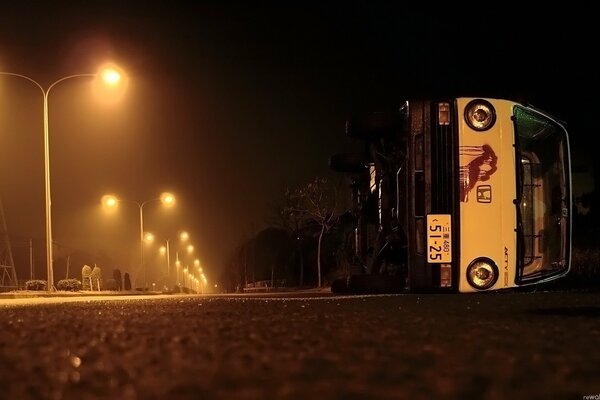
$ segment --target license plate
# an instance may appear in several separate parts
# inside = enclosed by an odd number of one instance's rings
[[[452,255],[451,252],[451,216],[447,214],[432,214],[427,216],[427,259],[429,263],[450,263]]]

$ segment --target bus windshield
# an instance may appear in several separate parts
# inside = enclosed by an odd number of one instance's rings
[[[519,256],[518,263],[517,283],[524,284],[549,280],[566,274],[570,268],[571,224],[570,162],[567,132],[563,126],[542,113],[530,108],[514,106],[514,123],[517,137],[516,144],[517,166],[520,179],[517,179],[519,198],[517,217],[520,218],[517,243]]]

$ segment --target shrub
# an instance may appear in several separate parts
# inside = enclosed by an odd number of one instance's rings
[[[125,273],[124,276],[124,290],[131,290],[132,287],[130,279],[129,273]]]
[[[63,279],[58,282],[56,286],[57,290],[66,291],[72,291],[70,292],[80,291],[82,288],[82,282],[77,279]]]
[[[108,279],[105,284],[105,290],[113,291],[117,291],[119,288],[118,289],[118,284],[116,280],[111,278],[112,279]]]
[[[39,291],[43,291],[47,289],[47,281],[43,280],[30,280],[25,283],[25,286],[26,290]]]

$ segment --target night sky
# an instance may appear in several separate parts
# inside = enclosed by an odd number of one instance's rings
[[[0,15],[0,71],[24,74],[46,87],[66,75],[94,72],[102,62],[112,61],[127,71],[128,91],[118,104],[103,104],[90,95],[90,79],[78,78],[61,83],[50,94],[50,135],[54,240],[58,243],[55,279],[61,279],[65,255],[77,252],[91,254],[90,263],[135,264],[138,253],[139,207],[124,201],[118,215],[108,216],[101,212],[100,197],[111,192],[126,200],[140,203],[158,197],[162,191],[172,191],[178,198],[177,208],[165,211],[155,202],[144,205],[144,226],[161,240],[175,240],[177,230],[186,229],[210,280],[214,280],[237,243],[261,229],[286,187],[295,187],[321,175],[340,182],[341,177],[328,170],[328,157],[335,152],[353,150],[357,144],[344,137],[344,119],[355,110],[396,109],[404,98],[436,96],[490,96],[526,100],[566,121],[572,140],[575,166],[584,171],[591,151],[584,140],[598,130],[592,123],[598,85],[596,53],[600,46],[595,12],[570,6],[540,11],[506,2],[501,10],[480,4],[461,11],[453,7],[410,7],[383,2],[280,2],[215,2],[188,1],[122,2],[106,1],[96,3],[35,1],[3,3]],[[29,277],[28,242],[33,239],[37,277],[45,277],[45,263],[42,98],[40,89],[22,79],[0,75],[0,191],[20,280]]]

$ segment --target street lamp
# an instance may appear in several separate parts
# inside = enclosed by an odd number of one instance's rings
[[[45,185],[46,245],[47,273],[47,290],[52,292],[54,285],[53,269],[52,238],[51,207],[50,172],[49,139],[49,95],[52,89],[58,84],[69,79],[81,77],[100,77],[108,86],[116,86],[121,79],[121,74],[115,67],[104,67],[96,73],[76,74],[66,76],[57,80],[46,89],[35,80],[25,75],[9,72],[0,72],[0,75],[5,75],[17,77],[25,79],[31,82],[41,90],[43,97],[43,119],[44,141],[44,167]]]
[[[178,253],[176,254],[177,258],[175,263],[176,267],[176,284],[178,288],[180,286],[179,275],[179,271],[181,264],[180,260],[178,258]]]
[[[159,247],[159,251],[161,255],[166,255],[167,267],[167,274],[169,281],[171,277],[170,269],[171,271],[170,256],[170,239],[166,239],[166,245]],[[180,242],[186,242],[189,238],[189,234],[185,231],[180,231],[178,235]],[[176,272],[176,284],[179,285],[178,269]],[[176,252],[177,258],[177,263],[179,263],[178,252]]]
[[[139,209],[140,233],[140,266],[143,270],[144,276],[144,288],[147,288],[147,270],[145,267],[143,253],[145,238],[143,224],[143,210],[144,206],[150,203],[158,201],[162,203],[165,206],[169,207],[175,205],[175,199],[174,195],[164,192],[160,197],[148,200],[141,203],[134,201],[120,199],[113,195],[105,195],[102,199],[102,203],[106,208],[113,209],[121,202],[128,202],[136,204]]]

